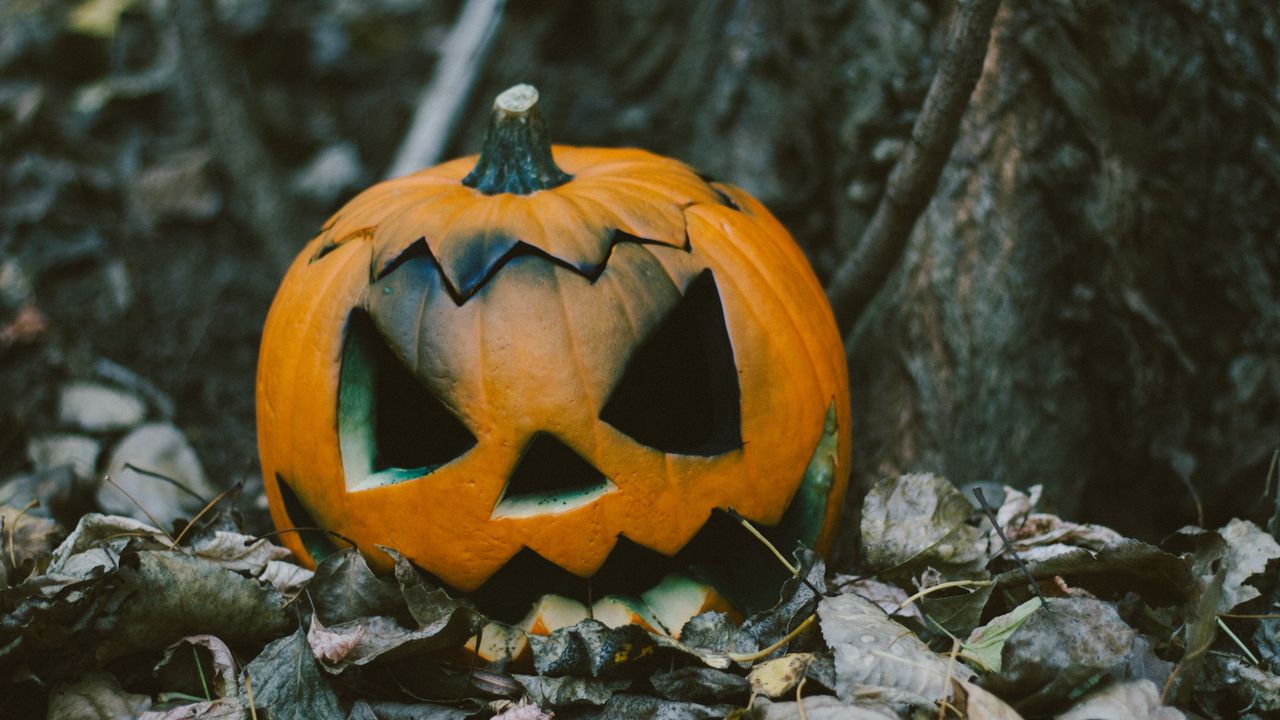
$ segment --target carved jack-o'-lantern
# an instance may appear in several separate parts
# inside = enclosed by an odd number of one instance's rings
[[[285,541],[301,558],[314,560],[334,547],[320,527],[354,541],[376,567],[389,565],[377,546],[390,546],[497,616],[518,617],[547,592],[576,601],[623,596],[630,616],[674,633],[691,613],[718,604],[751,611],[777,598],[776,562],[725,513],[730,509],[760,527],[786,552],[797,542],[823,550],[830,542],[848,471],[849,407],[844,354],[826,298],[797,245],[762,205],[736,187],[704,180],[679,162],[641,151],[550,147],[530,87],[519,85],[500,96],[482,153],[374,186],[357,196],[330,220],[289,269],[266,321],[258,375],[259,443],[271,511]]]

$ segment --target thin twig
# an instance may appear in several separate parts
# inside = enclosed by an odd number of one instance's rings
[[[959,587],[984,587],[993,584],[994,581],[988,580],[959,580],[940,583],[923,589],[904,600],[898,605],[893,614],[895,614],[914,602],[933,593],[947,589]]]
[[[1268,522],[1268,530],[1273,537],[1280,538],[1280,488],[1273,488],[1273,478],[1277,477],[1277,469],[1280,469],[1280,450],[1276,450],[1273,454],[1264,482],[1264,498],[1271,493],[1273,508],[1273,513]]]
[[[246,668],[244,676],[244,686],[251,716],[251,720],[258,720],[258,716],[256,710],[251,683],[251,675]]]
[[[203,504],[207,502],[204,497],[192,490],[176,479],[155,471],[149,470],[127,462],[123,466],[123,470],[128,470],[140,475],[169,484],[192,497],[196,500]]]
[[[902,253],[917,219],[930,200],[957,137],[961,118],[981,74],[994,18],[1001,0],[958,0],[943,55],[907,144],[891,173],[876,211],[855,248],[843,258],[826,289],[842,332],[848,331],[877,292]]]
[[[1020,570],[1041,602],[1042,606],[1048,609],[1049,605],[1041,590],[1037,580],[1020,556],[1014,549],[1001,527],[994,510],[987,501],[981,488],[974,488],[973,492],[983,510],[992,524],[1004,547],[1015,561]]]
[[[805,684],[807,680],[807,673],[813,656],[806,660],[800,678],[796,686],[795,693],[797,713],[800,720],[808,720],[808,715],[804,705],[802,693]]]
[[[172,548],[177,549],[187,532],[199,522],[205,514],[218,504],[229,495],[242,489],[242,482],[237,482],[236,484],[220,493],[212,500],[206,503],[202,509],[192,518],[173,540]]]
[[[169,541],[171,548],[176,545],[172,534],[165,530],[163,526],[151,512],[144,506],[131,494],[127,491],[109,475],[103,476],[103,481],[111,485],[123,495],[148,518],[154,528],[158,529],[165,537]]]
[[[952,647],[949,656],[946,679],[942,696],[938,700],[939,705],[938,720],[945,720],[946,712],[949,708],[954,709],[961,718],[965,715],[949,701],[954,694],[953,685],[959,682],[955,675],[955,669],[958,655],[962,645],[961,641],[957,638],[953,637]]]
[[[333,530],[316,526],[298,526],[291,528],[274,530],[259,535],[244,543],[247,546],[255,542],[290,533],[315,532],[319,532],[331,536],[336,537],[347,543],[353,548],[358,548],[357,542]]]
[[[743,517],[734,513],[737,517],[738,522],[752,535],[768,549],[788,571],[791,575],[797,578],[801,577],[799,568],[787,560],[772,542],[771,542],[751,523]]]
[[[1247,657],[1254,666],[1260,665],[1260,661],[1249,648],[1229,627],[1220,616],[1216,620],[1217,625],[1222,629]]]
[[[769,540],[748,520],[732,508],[726,511],[732,517],[757,540],[761,543],[775,556],[794,578],[809,588],[815,598],[823,597],[823,592],[816,587],[799,568],[788,561],[773,543]]]
[[[202,107],[215,157],[229,175],[233,192],[246,213],[245,221],[261,242],[268,258],[280,271],[286,268],[309,234],[307,226],[298,222],[298,214],[284,188],[245,100],[247,93],[238,80],[241,74],[233,70],[236,66],[218,40],[217,29],[205,0],[170,0],[168,21],[177,28],[187,72]]]
[[[485,66],[484,61],[501,20],[506,0],[468,0],[443,45],[433,76],[418,102],[409,130],[387,172],[387,177],[398,177],[435,164],[440,160],[478,76]]]
[[[39,506],[39,499],[35,498],[30,501],[21,509],[7,529],[7,541],[10,564],[16,571],[18,567],[15,548],[16,539],[16,532],[19,524],[28,511],[35,507]]]
[[[198,675],[201,683],[204,694],[204,700],[208,701],[212,700],[207,681],[204,674],[198,651],[196,645],[192,644],[191,646],[193,657]]]
[[[781,648],[793,640],[817,621],[816,613],[810,615],[799,625],[778,641],[763,649],[752,653],[727,653],[726,657],[737,663],[752,663],[769,655]]]

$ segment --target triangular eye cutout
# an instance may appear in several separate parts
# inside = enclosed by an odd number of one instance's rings
[[[338,398],[338,425],[341,454],[348,490],[358,490],[419,477],[461,456],[476,444],[476,438],[444,403],[419,383],[387,344],[366,312],[357,309],[350,317],[342,359]]]
[[[311,557],[311,561],[318,564],[338,549],[307,510],[280,473],[275,476],[287,521],[297,534],[305,549]]]
[[[634,352],[599,417],[641,443],[667,453],[710,456],[741,448],[740,392],[737,372],[719,293],[709,269],[692,281],[680,303]]]
[[[581,506],[602,495],[615,487],[597,469],[557,438],[547,433],[536,433],[528,444],[506,485],[502,497],[493,512],[493,517],[522,517],[559,512]]]

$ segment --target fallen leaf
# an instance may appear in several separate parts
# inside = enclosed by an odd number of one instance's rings
[[[751,686],[746,678],[726,671],[703,667],[685,667],[652,675],[649,680],[656,691],[662,696],[671,700],[709,703],[745,701],[750,694]]]
[[[131,720],[150,708],[151,700],[148,696],[124,692],[114,676],[100,672],[93,673],[74,683],[60,686],[53,691],[49,699],[48,718],[60,720]]]
[[[610,628],[592,618],[566,628],[559,629],[546,636],[530,635],[529,640],[533,654],[534,666],[538,673],[544,675],[583,675],[593,677],[616,675],[650,658],[659,646],[650,634],[638,626],[632,625]]]
[[[1220,653],[1209,653],[1204,664],[1204,671],[1196,682],[1195,695],[1198,704],[1212,710],[1217,709],[1220,717],[1243,708],[1270,716],[1280,713],[1280,676],[1253,665],[1237,656]]]
[[[394,573],[406,606],[410,615],[422,628],[433,627],[438,623],[459,616],[464,616],[471,627],[470,635],[474,635],[483,625],[484,620],[476,611],[454,599],[442,588],[428,579],[406,558],[390,548],[379,548],[396,559]]]
[[[235,698],[222,698],[216,700],[186,704],[163,710],[154,710],[145,712],[138,716],[138,720],[245,720],[250,717],[248,710]]]
[[[428,653],[443,649],[460,647],[473,633],[473,628],[465,613],[456,613],[451,616],[442,618],[425,628],[411,629],[403,627],[394,619],[382,616],[366,617],[348,621],[332,627],[325,627],[315,615],[307,633],[307,640],[316,659],[327,672],[337,674],[353,666],[363,666],[380,659],[393,659]]]
[[[1019,713],[998,697],[985,689],[972,682],[955,680],[954,684],[959,688],[953,701],[966,720],[1024,720]]]
[[[987,671],[998,672],[1002,669],[1002,656],[1004,644],[1013,633],[1021,627],[1032,614],[1043,609],[1044,605],[1039,598],[1034,598],[1023,603],[1008,613],[994,618],[983,627],[975,628],[962,645],[961,656]]]
[[[193,555],[217,564],[229,570],[255,577],[263,573],[270,562],[290,559],[293,555],[288,549],[265,540],[239,533],[216,529],[213,533],[198,537],[190,543],[188,549]]]
[[[548,677],[518,674],[513,677],[525,690],[530,700],[541,708],[559,707],[577,705],[586,705],[599,706],[605,704],[615,693],[629,688],[632,683],[629,679],[603,679],[572,677]]]
[[[697,615],[686,623],[680,633],[681,643],[689,647],[716,653],[753,653],[759,647],[755,639],[744,631],[739,623],[735,622],[720,611],[712,611]]]
[[[686,702],[671,701],[645,695],[617,694],[612,697],[596,716],[596,720],[631,720],[635,718],[659,718],[663,720],[711,720],[724,717],[735,708],[731,706],[709,706]]]
[[[1083,587],[1098,596],[1117,597],[1128,591],[1136,592],[1153,605],[1173,605],[1185,600],[1192,585],[1191,568],[1187,559],[1173,555],[1146,543],[1130,539],[1124,539],[1107,545],[1096,551],[1077,547],[1045,560],[1027,562],[1027,571],[1037,578],[1063,577],[1070,585]],[[1023,570],[1015,568],[993,577],[998,587],[1009,588],[1027,585]]]
[[[750,711],[745,717],[755,720],[794,720],[805,716],[810,720],[898,720],[905,717],[921,720],[928,716],[922,713],[917,715],[903,715],[905,709],[891,703],[862,702],[855,704],[849,704],[830,696],[812,696],[803,699],[804,716],[802,716],[797,702],[773,702],[767,699],[761,699],[754,703]]]
[[[856,595],[847,594],[823,599],[818,608],[822,634],[835,656],[836,693],[842,700],[850,701],[868,686],[901,691],[917,697],[927,706],[951,694],[951,678],[972,679],[973,672],[963,665],[933,652],[908,629],[892,620],[876,605]]]
[[[356,700],[346,720],[465,720],[473,716],[472,711],[440,705],[421,703],[410,704],[397,702]]]
[[[1189,555],[1190,578],[1185,591],[1188,596],[1182,624],[1182,643],[1185,656],[1180,660],[1172,697],[1180,704],[1188,702],[1199,680],[1207,655],[1206,651],[1212,646],[1218,631],[1218,616],[1225,603],[1225,578],[1229,570],[1225,559],[1230,549],[1220,533],[1194,528],[1183,528],[1167,542],[1176,545],[1191,544]]]
[[[879,481],[865,497],[861,521],[862,548],[868,565],[880,571],[908,575],[921,568],[930,567],[949,568],[949,574],[980,575],[985,564],[988,546],[984,532],[969,523],[973,513],[973,505],[946,479],[930,474],[909,474]]]
[[[122,605],[115,631],[109,642],[99,649],[99,657],[104,660],[141,650],[158,650],[183,637],[198,634],[211,634],[231,642],[262,641],[288,631],[290,619],[280,594],[256,581],[204,560],[170,551],[142,551],[122,558],[122,591],[129,599]]]
[[[361,554],[353,548],[346,548],[332,554],[319,563],[307,590],[317,614],[326,625],[334,625],[361,617],[376,615],[395,616],[399,614],[408,617],[404,599],[397,583],[374,574]]]
[[[303,630],[299,628],[293,634],[273,641],[251,662],[245,667],[243,674],[241,701],[248,705],[248,696],[251,691],[254,705],[269,712],[271,720],[342,720],[345,716],[338,704],[336,695],[317,665]]]
[[[303,590],[314,576],[314,572],[290,562],[273,560],[268,563],[258,578],[261,581],[269,584],[285,597],[291,598]]]
[[[170,542],[162,532],[144,523],[130,518],[89,513],[81,517],[75,529],[55,548],[46,574],[50,576],[61,576],[75,580],[84,579],[100,571],[113,571],[119,566],[121,554],[128,545],[136,548],[157,549],[168,547]]]
[[[1186,716],[1177,709],[1160,704],[1158,687],[1148,679],[1108,685],[1088,694],[1076,701],[1069,710],[1056,716],[1056,720],[1182,720]]]
[[[1050,600],[1047,608],[1033,613],[1006,639],[1002,652],[1002,668],[1000,672],[985,679],[983,685],[1003,697],[1017,699],[1014,706],[1025,712],[1039,712],[1067,697],[1070,692],[1091,678],[1121,665],[1129,653],[1136,633],[1124,622],[1111,604],[1086,598],[1056,598]]]
[[[5,580],[0,586],[19,580],[28,575],[40,564],[47,564],[55,547],[67,533],[58,522],[49,519],[30,515],[19,508],[0,506],[0,579]]]
[[[931,593],[919,599],[922,614],[930,621],[943,629],[952,636],[967,636],[979,623],[988,601],[995,587],[993,583],[971,588],[961,588],[946,591],[953,594]]]
[[[837,576],[832,584],[842,593],[852,593],[873,602],[888,614],[900,620],[912,619],[923,623],[924,619],[916,603],[907,604],[909,594],[899,586],[873,578],[853,578],[846,576]]]
[[[805,674],[808,667],[815,657],[812,653],[792,653],[755,665],[748,674],[748,680],[752,693],[775,699],[791,695]]]
[[[194,635],[182,639],[169,646],[153,671],[158,682],[165,692],[180,692],[193,696],[204,696],[207,691],[207,699],[235,698],[239,692],[236,662],[231,651],[221,639],[212,635]]]
[[[1280,558],[1280,544],[1266,532],[1248,520],[1232,519],[1228,524],[1218,531],[1226,542],[1228,549],[1224,562],[1226,573],[1223,579],[1223,601],[1219,608],[1223,612],[1228,612],[1237,606],[1260,596],[1260,592],[1255,588],[1245,584],[1248,579],[1265,571],[1268,561]]]
[[[514,703],[510,701],[499,701],[501,707],[493,717],[493,720],[554,720],[554,713],[544,711],[536,704],[521,700]]]

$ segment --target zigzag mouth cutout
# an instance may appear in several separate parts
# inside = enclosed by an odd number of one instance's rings
[[[790,574],[771,552],[743,527],[734,513],[724,510],[714,510],[698,533],[675,555],[667,556],[644,547],[622,536],[598,572],[589,578],[580,577],[526,549],[520,551],[479,588],[465,595],[479,610],[498,623],[531,632],[554,630],[538,613],[548,598],[559,598],[581,607],[588,617],[603,607],[633,611],[630,617],[611,616],[617,622],[643,621],[659,632],[676,636],[684,622],[703,609],[687,603],[687,617],[657,606],[664,591],[688,594],[710,588],[728,609],[746,615],[766,609],[777,601],[779,589]],[[828,499],[837,471],[835,460],[837,433],[834,404],[826,412],[825,425],[800,485],[778,524],[757,528],[785,556],[801,545],[813,547],[825,523]],[[320,561],[338,546],[323,531],[302,529],[317,527],[286,481],[278,476],[284,507],[312,559]],[[609,625],[611,617],[598,617]]]

